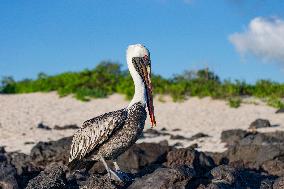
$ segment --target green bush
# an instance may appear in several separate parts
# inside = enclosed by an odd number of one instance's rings
[[[104,61],[91,70],[87,69],[79,72],[66,72],[58,75],[50,76],[44,73],[39,73],[37,79],[33,80],[29,79],[25,79],[17,82],[11,77],[4,77],[1,82],[0,89],[0,93],[10,94],[17,93],[46,92],[57,91],[60,96],[72,95],[76,98],[83,101],[87,101],[93,98],[103,98],[114,93],[124,94],[127,99],[131,99],[134,92],[134,87],[133,82],[128,70],[122,70],[120,64]],[[183,101],[189,96],[205,97],[209,96],[215,99],[229,99],[229,105],[232,107],[238,107],[241,102],[241,96],[254,96],[260,98],[266,98],[269,105],[278,108],[283,106],[283,102],[280,100],[284,98],[284,84],[266,80],[258,80],[255,85],[248,84],[244,81],[229,81],[231,80],[220,81],[219,77],[213,72],[208,69],[202,69],[197,71],[186,71],[171,78],[165,78],[159,75],[154,74],[152,75],[153,91],[154,95],[158,94],[165,95],[170,95],[174,101]]]
[[[229,98],[229,102],[228,100],[229,104],[229,106],[232,108],[236,108],[240,107],[241,103],[241,99],[237,97],[233,98]]]

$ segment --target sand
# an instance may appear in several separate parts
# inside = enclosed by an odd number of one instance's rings
[[[0,117],[0,146],[6,146],[6,151],[19,151],[28,154],[33,146],[40,141],[56,140],[66,136],[71,136],[76,130],[46,130],[37,128],[37,124],[42,123],[52,128],[56,125],[63,126],[69,124],[75,124],[80,125],[86,120],[106,112],[116,110],[127,106],[129,102],[125,100],[123,96],[116,94],[104,99],[95,99],[88,102],[81,102],[69,96],[61,98],[54,92],[50,93],[38,93],[11,95],[0,95],[0,106],[1,110]],[[259,130],[261,132],[268,132],[278,130],[284,130],[284,114],[275,114],[276,109],[267,106],[259,101],[258,105],[254,104],[243,104],[237,109],[229,107],[225,101],[208,98],[198,99],[200,98],[191,98],[181,103],[174,103],[166,97],[166,102],[160,102],[157,97],[154,102],[157,124],[156,130],[166,128],[168,132],[188,137],[200,132],[210,135],[210,137],[198,139],[190,142],[183,140],[170,140],[168,136],[141,139],[137,142],[157,142],[167,139],[171,145],[180,142],[185,148],[193,143],[198,143],[200,147],[199,150],[204,151],[221,152],[225,150],[225,144],[221,143],[220,139],[221,131],[238,128],[242,129],[247,129],[250,123],[258,118],[267,119],[274,125],[278,125],[277,127],[267,128]],[[150,122],[147,118],[145,129],[150,129]],[[180,129],[180,131],[171,131],[174,129]],[[35,144],[24,144],[27,142]]]

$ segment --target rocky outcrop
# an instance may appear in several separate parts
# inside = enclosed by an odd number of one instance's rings
[[[228,150],[222,153],[209,153],[196,151],[194,147],[178,149],[172,146],[168,146],[168,142],[154,143],[143,143],[134,145],[117,159],[122,170],[130,173],[134,180],[133,182],[121,183],[110,181],[102,164],[98,162],[82,161],[79,170],[70,174],[67,164],[72,137],[63,138],[57,141],[44,142],[40,142],[34,146],[29,156],[18,152],[8,153],[5,151],[4,147],[0,147],[0,188],[7,189],[21,188],[52,189],[63,188],[61,189],[98,188],[122,189],[127,188],[161,188],[216,189],[234,188],[241,189],[278,189],[283,188],[284,179],[284,132],[262,133],[239,130],[229,130],[222,133],[222,141],[227,143]],[[108,165],[112,166],[111,161]]]
[[[41,172],[40,173],[39,175],[34,178],[30,180],[26,188],[27,189],[62,189],[67,188],[66,177],[64,169],[66,169],[64,166],[56,164],[52,164],[48,166],[47,166],[45,170]]]
[[[249,129],[255,129],[264,128],[271,127],[271,125],[269,121],[270,120],[262,119],[257,119],[251,123],[249,127]]]

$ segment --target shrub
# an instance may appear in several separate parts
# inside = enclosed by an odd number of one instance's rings
[[[39,73],[37,79],[33,80],[29,79],[25,79],[17,82],[11,77],[4,77],[1,82],[0,88],[0,92],[8,94],[15,93],[46,92],[53,91],[57,91],[60,96],[64,96],[73,94],[75,98],[85,101],[89,100],[92,98],[102,98],[115,93],[124,94],[128,100],[133,97],[134,89],[133,82],[128,70],[122,70],[121,65],[113,62],[103,61],[94,68],[90,70],[86,69],[79,72],[66,72],[58,75],[50,76],[44,73]],[[268,98],[267,102],[270,106],[277,107],[283,107],[283,102],[279,99],[284,98],[284,84],[279,83],[268,80],[258,80],[255,85],[248,84],[244,81],[234,81],[226,80],[222,82],[215,73],[206,68],[195,71],[188,70],[171,78],[165,78],[159,75],[154,74],[152,75],[153,91],[154,95],[158,94],[165,95],[170,95],[174,101],[181,101],[185,100],[187,96],[197,96],[201,98],[204,97],[209,96],[215,99],[228,99],[230,107],[238,107],[241,102],[239,96],[247,95],[262,98]]]
[[[229,101],[229,106],[232,108],[236,108],[240,107],[241,101],[241,99],[237,97],[231,97],[233,98],[229,98],[228,103]]]

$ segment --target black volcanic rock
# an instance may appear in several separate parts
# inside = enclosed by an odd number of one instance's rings
[[[56,125],[54,126],[54,130],[62,130],[75,129],[79,129],[80,127],[74,124],[70,124],[72,125],[68,125],[60,126]]]
[[[185,166],[184,167],[172,168],[160,168],[155,171],[151,174],[144,176],[141,178],[136,179],[133,184],[132,184],[127,188],[132,189],[138,189],[136,188],[142,189],[163,188],[167,189],[168,188],[186,188],[186,187],[188,183],[195,175],[195,173],[193,169],[189,167]]]
[[[275,159],[273,160],[269,160],[265,162],[261,165],[262,169],[271,175],[280,176],[278,177],[284,176],[284,161],[279,160]]]
[[[210,172],[211,177],[212,175],[212,179],[216,184],[216,182],[221,183],[221,182],[226,183],[232,186],[235,184],[236,184],[238,173],[236,169],[232,167],[225,165],[220,165],[220,166],[213,168]]]
[[[222,132],[221,135],[221,141],[225,143],[230,146],[233,145],[237,144],[240,140],[246,137],[249,133],[246,131],[239,129],[235,129],[231,130],[227,130]]]
[[[32,148],[31,153],[31,159],[38,164],[44,166],[52,162],[62,162],[63,164],[67,164],[72,140],[72,137],[66,137],[57,141],[41,142],[38,143]]]
[[[198,133],[190,137],[188,140],[195,140],[201,138],[209,137],[210,136],[206,134],[199,132],[201,133]]]
[[[284,132],[280,131],[268,133],[249,132],[241,130],[230,130],[222,132],[222,141],[229,143],[228,148],[225,152],[221,153],[203,152],[196,151],[194,147],[177,149],[165,142],[155,143],[143,143],[134,145],[118,158],[118,163],[123,171],[131,172],[135,180],[126,184],[110,181],[104,167],[101,162],[96,162],[88,160],[82,160],[80,164],[80,170],[70,173],[66,166],[68,159],[72,137],[63,138],[57,141],[43,142],[39,142],[32,150],[30,155],[23,154],[17,152],[7,153],[3,147],[0,147],[0,188],[44,188],[48,189],[65,188],[71,189],[88,188],[108,188],[112,189],[141,188],[163,188],[216,189],[236,188],[237,189],[279,189],[284,187]],[[110,168],[114,164],[109,161]]]
[[[139,144],[134,144],[133,146],[120,156],[118,158],[118,165],[119,163],[121,169],[126,171],[137,172],[141,169],[152,164],[160,164],[166,161],[166,155],[171,148],[167,144],[159,143],[143,143]]]
[[[39,123],[37,126],[37,128],[46,130],[50,130],[52,129],[48,126],[43,124],[44,123]]]
[[[17,189],[19,188],[16,177],[17,177],[17,173],[15,168],[11,165],[6,162],[1,162],[0,165],[0,188],[3,189]]]
[[[51,164],[43,171],[36,177],[30,180],[26,188],[27,189],[62,189],[67,188],[66,178],[64,169],[67,169],[57,164]]]
[[[252,163],[258,166],[265,162],[265,161],[272,160],[278,157],[284,156],[284,131],[278,131],[270,133],[252,133],[240,130],[232,130],[230,131],[226,131],[222,133],[222,141],[224,142],[228,141],[230,145],[227,151],[223,155],[231,161],[237,161],[241,160],[245,163]],[[230,142],[230,138],[232,139]]]
[[[279,177],[281,178],[276,179],[273,185],[273,189],[283,189],[284,187],[284,177]]]
[[[202,152],[199,152],[191,148],[186,148],[188,149],[175,149],[171,151],[167,154],[167,159],[166,166],[173,168],[177,167],[175,166],[186,165],[192,167],[196,170],[197,175],[201,175],[213,168],[215,165],[215,164],[212,158],[207,156]]]
[[[31,160],[30,156],[25,154],[21,153],[12,152],[7,154],[7,158],[9,162],[12,166],[16,168],[17,176],[18,183],[21,188],[23,188],[26,186],[30,179],[34,178],[36,176],[40,173],[41,169],[34,164]]]
[[[98,175],[92,175],[92,177],[91,175],[85,183],[84,182],[83,188],[90,189],[115,189],[120,188],[112,182],[110,180],[107,175],[102,176]]]
[[[249,129],[253,129],[264,128],[271,127],[271,125],[269,121],[270,120],[262,119],[257,119],[251,123],[249,127]]]

